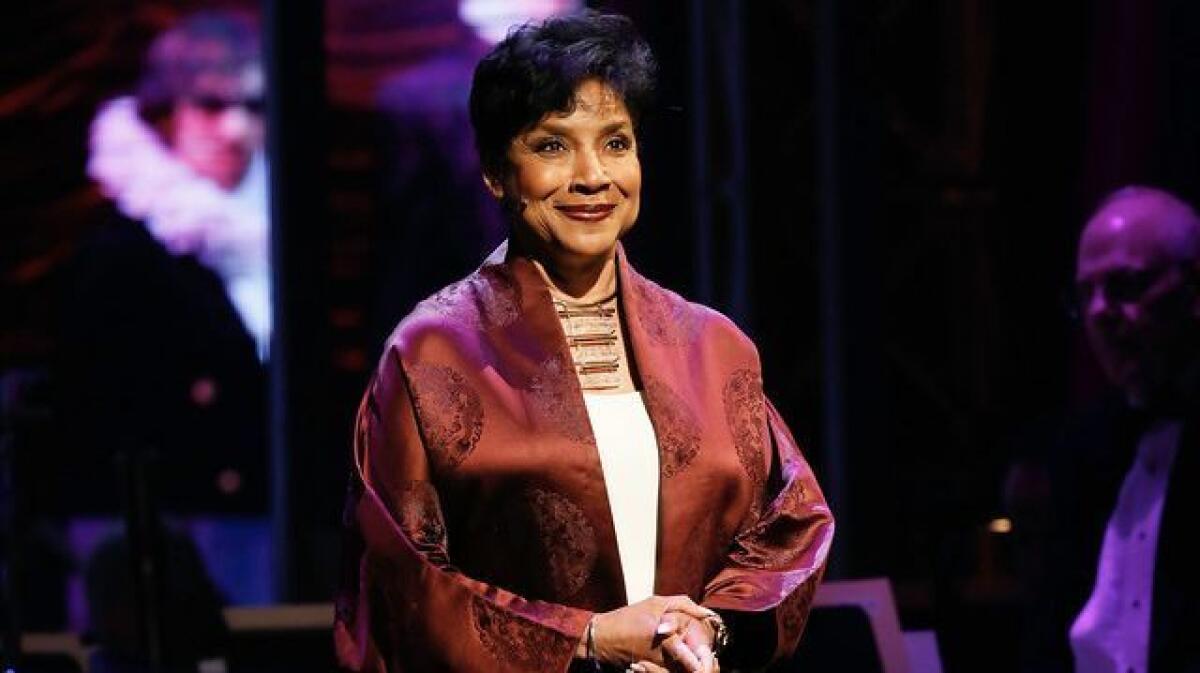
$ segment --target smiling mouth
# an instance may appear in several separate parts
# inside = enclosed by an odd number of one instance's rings
[[[614,204],[588,204],[584,205],[564,205],[556,206],[556,209],[568,217],[579,221],[590,222],[594,222],[602,220],[609,216],[616,207]]]

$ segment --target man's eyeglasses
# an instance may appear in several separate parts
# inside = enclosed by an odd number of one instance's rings
[[[1141,301],[1170,272],[1177,269],[1184,271],[1187,265],[1180,263],[1166,265],[1144,269],[1119,269],[1076,283],[1073,295],[1068,303],[1068,315],[1073,319],[1081,319],[1086,313],[1089,305],[1096,292],[1102,292],[1106,302],[1113,305],[1130,305]]]
[[[210,114],[218,114],[230,108],[240,107],[253,114],[261,115],[265,109],[265,100],[259,96],[236,99],[213,95],[200,95],[187,99],[191,104]]]

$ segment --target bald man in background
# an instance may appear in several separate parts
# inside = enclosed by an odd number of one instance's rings
[[[1105,197],[1081,234],[1076,266],[1077,308],[1094,355],[1114,389],[1112,395],[1064,432],[1048,462],[1050,535],[1047,544],[1046,572],[1031,598],[1041,617],[1031,622],[1043,642],[1027,660],[1025,670],[1089,673],[1200,673],[1200,556],[1194,536],[1200,529],[1200,319],[1200,220],[1193,208],[1169,192],[1149,187],[1127,187]]]
[[[1200,305],[1197,298],[1197,272],[1200,266],[1200,221],[1192,207],[1167,192],[1147,187],[1127,187],[1109,196],[1088,223],[1081,237],[1076,272],[1079,304],[1089,341],[1109,380],[1123,391],[1130,406],[1165,413],[1179,410],[1195,390],[1200,339]]]

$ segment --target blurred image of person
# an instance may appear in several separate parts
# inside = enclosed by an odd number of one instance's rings
[[[185,16],[153,41],[134,94],[101,104],[91,127],[88,173],[111,203],[76,251],[68,270],[69,286],[61,313],[62,344],[56,367],[59,415],[65,443],[77,453],[63,459],[63,470],[73,475],[71,496],[91,518],[72,521],[70,539],[91,539],[112,529],[112,517],[123,507],[115,462],[144,465],[155,504],[175,530],[192,538],[224,596],[233,603],[269,603],[272,593],[267,495],[266,382],[264,362],[269,352],[271,329],[267,240],[268,222],[262,114],[263,78],[258,31],[254,18],[237,12],[203,11]]]
[[[649,49],[627,18],[590,12],[523,26],[500,43],[475,67],[470,116],[486,183],[507,219],[509,238],[474,272],[416,306],[391,336],[359,410],[347,524],[346,573],[337,602],[335,637],[340,664],[358,671],[454,670],[458,671],[683,670],[703,672],[756,668],[792,654],[799,639],[832,542],[834,521],[800,449],[764,392],[756,347],[731,321],[646,279],[633,268],[619,241],[638,219],[642,181],[638,135],[654,89],[655,64]]]
[[[1025,670],[1088,673],[1183,673],[1200,671],[1200,649],[1195,638],[1200,625],[1200,555],[1190,539],[1200,502],[1194,483],[1200,476],[1200,220],[1192,206],[1160,188],[1133,186],[1109,194],[1088,221],[1079,242],[1076,273],[1078,310],[1091,348],[1114,392],[1067,428],[1048,462],[1046,569],[1030,598],[1035,607]]]
[[[172,254],[191,256],[219,276],[261,359],[269,352],[271,321],[268,269],[268,211],[263,119],[264,83],[257,29],[248,19],[235,14],[204,12],[193,15],[154,42],[147,61],[147,69],[135,96],[118,98],[104,105],[93,123],[88,173],[125,216],[138,221]]]

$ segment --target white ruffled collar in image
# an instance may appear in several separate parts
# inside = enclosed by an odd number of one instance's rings
[[[192,255],[222,278],[229,298],[255,343],[261,361],[267,358],[271,332],[271,304],[269,274],[267,168],[263,152],[255,152],[245,177],[233,191],[225,191],[175,158],[156,132],[138,115],[136,101],[131,97],[120,97],[102,105],[91,126],[87,172],[124,215],[139,221],[171,254]]]

